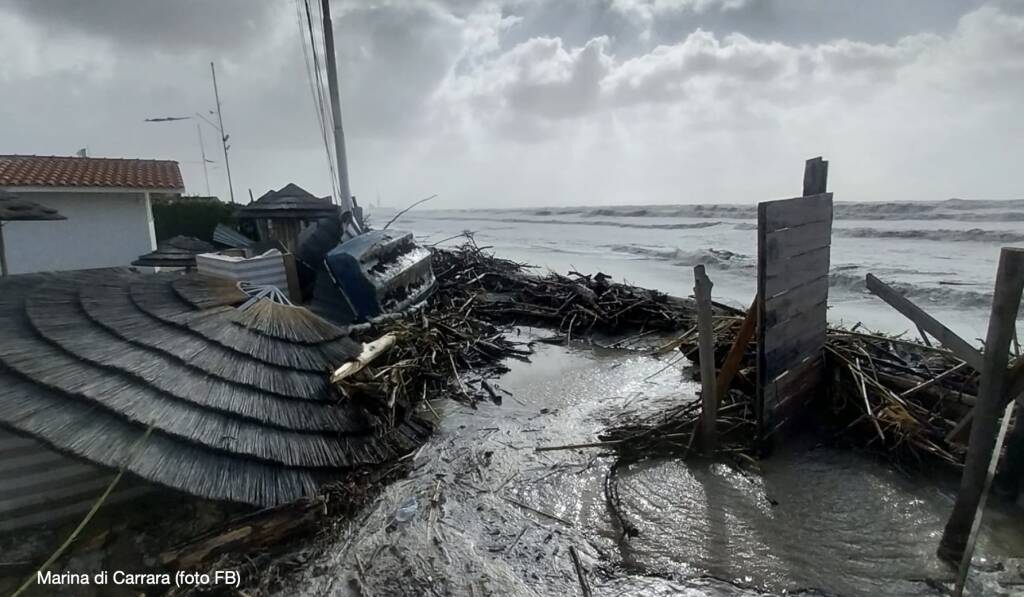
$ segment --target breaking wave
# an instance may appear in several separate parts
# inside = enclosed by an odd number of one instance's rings
[[[610,221],[590,221],[555,219],[533,219],[521,218],[448,216],[443,219],[451,221],[461,220],[466,221],[480,221],[542,225],[594,226],[605,226],[621,228],[630,228],[664,230],[702,229],[720,225],[719,221],[677,223],[645,223]]]
[[[968,221],[1024,221],[1024,199],[1003,201],[950,199],[945,201],[915,202],[836,202],[834,208],[835,219],[882,220],[945,220]],[[757,214],[757,205],[717,204],[699,204],[693,205],[615,206],[549,208],[531,211],[532,215],[546,216],[555,215],[574,215],[586,218],[607,217],[641,218],[646,217],[678,217],[732,219],[755,219]]]
[[[998,242],[1011,243],[1024,241],[1024,233],[1014,231],[998,230],[987,230],[975,228],[964,230],[954,230],[948,229],[926,230],[913,229],[909,230],[885,230],[870,228],[833,228],[833,235],[858,238],[888,238],[917,239],[952,242]]]
[[[725,250],[711,249],[704,249],[691,251],[675,248],[652,247],[632,244],[624,245],[610,245],[606,246],[613,252],[624,253],[635,256],[665,261],[681,266],[691,266],[701,264],[721,269],[754,269],[755,265],[754,260],[749,256]]]
[[[688,267],[700,264],[708,266],[713,277],[716,270],[753,276],[756,271],[756,262],[751,256],[724,250],[709,249],[687,250],[676,248],[655,247],[631,244],[606,245],[611,251],[648,259],[668,262],[681,267]],[[923,306],[941,307],[947,309],[987,309],[991,306],[992,294],[988,290],[966,285],[952,284],[922,285],[891,280],[901,273],[896,272],[888,276],[882,276],[886,283],[915,302]],[[856,265],[837,265],[830,270],[830,289],[859,294],[868,294],[863,269]],[[927,272],[907,271],[907,275],[919,275]],[[1020,315],[1024,318],[1024,309]]]
[[[886,284],[921,306],[930,306],[948,309],[989,309],[992,302],[992,292],[961,285],[946,285],[928,286],[896,281],[880,276]],[[830,273],[830,288],[868,294],[864,275],[833,269]],[[1020,315],[1024,317],[1024,309]]]

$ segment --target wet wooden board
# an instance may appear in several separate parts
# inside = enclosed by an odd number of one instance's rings
[[[807,313],[824,304],[827,298],[828,276],[821,276],[814,281],[791,289],[782,294],[770,298],[765,301],[767,312],[764,319],[765,325],[769,328],[777,326],[784,322]]]
[[[824,193],[803,197],[762,202],[759,207],[764,206],[765,214],[764,223],[765,227],[764,232],[771,233],[783,229],[828,221],[831,225],[832,217],[832,194]]]
[[[833,205],[830,192],[798,198],[760,203],[758,211],[758,391],[757,404],[759,428],[763,439],[778,432],[822,391],[824,378],[823,351],[827,326],[827,309]]]
[[[778,268],[774,269],[766,279],[766,292],[769,299],[787,290],[801,286],[811,282],[820,277],[821,271],[828,271],[830,256],[830,246],[824,246],[812,251],[796,256],[780,263]]]

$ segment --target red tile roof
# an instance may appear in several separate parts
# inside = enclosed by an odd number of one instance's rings
[[[0,155],[0,187],[88,187],[156,189],[180,192],[185,187],[177,162],[164,160],[121,159],[103,158],[22,155]]]

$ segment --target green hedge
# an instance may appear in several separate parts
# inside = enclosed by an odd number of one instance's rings
[[[154,202],[152,207],[156,237],[158,242],[180,235],[193,237],[210,242],[217,223],[231,224],[236,206],[218,201],[190,200],[181,200],[172,202]]]

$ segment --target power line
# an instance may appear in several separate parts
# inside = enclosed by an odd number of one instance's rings
[[[299,0],[295,0],[297,19],[306,70],[306,76],[310,91],[314,109],[324,145],[328,165],[330,182],[333,190],[336,177],[333,159],[327,135],[327,129],[323,117],[322,99],[315,81],[315,75],[306,43],[306,28],[303,21],[309,19],[303,17],[303,5]],[[312,38],[309,43],[312,45]]]
[[[331,149],[328,132],[333,125],[330,114],[326,108],[323,77],[318,50],[315,31],[320,28],[314,28],[313,23],[314,16],[308,0],[303,0],[305,11],[306,26],[309,34],[310,48],[312,55],[312,64],[313,76],[309,78],[311,89],[315,89],[313,95],[325,151],[327,157],[333,196],[337,198],[340,188],[340,182],[334,163],[334,156]],[[307,62],[307,77],[309,74],[309,65],[308,56],[305,52],[305,33],[303,33],[303,47]],[[318,14],[318,20],[322,19],[322,15]]]

